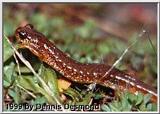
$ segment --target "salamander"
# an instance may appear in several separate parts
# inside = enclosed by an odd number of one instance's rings
[[[70,57],[65,53],[56,47],[56,45],[52,42],[47,39],[43,34],[39,32],[35,29],[33,27],[31,24],[28,24],[22,27],[18,27],[15,32],[15,36],[21,48],[26,48],[28,49],[42,61],[46,63],[65,77],[70,80],[79,83],[84,83],[89,84],[94,83],[99,84],[103,86],[111,88],[115,90],[118,88],[121,90],[125,90],[126,89],[133,93],[140,91],[145,94],[149,92],[152,96],[152,101],[157,102],[157,94],[156,89],[155,89],[141,81],[137,78],[130,75],[115,68],[113,68],[105,77],[106,72],[112,67],[110,66],[105,64],[91,63],[81,63],[75,60]]]

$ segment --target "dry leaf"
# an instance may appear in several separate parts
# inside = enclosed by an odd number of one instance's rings
[[[58,87],[60,92],[64,92],[62,91],[65,90],[69,88],[71,84],[70,82],[64,79],[58,79]]]

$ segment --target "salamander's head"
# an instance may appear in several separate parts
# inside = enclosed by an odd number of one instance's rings
[[[32,38],[33,36],[33,26],[30,24],[28,24],[23,27],[21,27],[17,28],[15,32],[15,36],[18,41],[18,43],[26,44],[30,42],[31,39],[34,39]]]

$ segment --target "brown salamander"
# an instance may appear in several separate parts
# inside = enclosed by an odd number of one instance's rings
[[[34,29],[32,25],[28,24],[26,26],[17,28],[15,34],[16,37],[21,47],[29,49],[32,53],[39,57],[39,59],[51,66],[54,69],[62,74],[66,78],[75,82],[82,83],[88,83],[86,84],[94,83],[99,84],[103,86],[109,87],[113,89],[117,89],[117,87],[121,89],[122,90],[128,89],[130,92],[134,93],[138,91],[140,91],[145,94],[148,93],[152,94],[152,101],[157,102],[157,94],[155,89],[144,83],[138,79],[127,74],[114,68],[104,77],[103,77],[110,68],[112,66],[110,66],[103,64],[95,64],[97,63],[89,64],[83,64],[71,58],[66,54],[57,48],[54,43],[50,42],[44,35],[38,32]]]

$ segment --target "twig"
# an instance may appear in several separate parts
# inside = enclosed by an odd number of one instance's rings
[[[19,76],[21,76],[21,71],[20,70],[19,63],[15,54],[15,52],[13,55],[17,64],[18,72],[19,72]]]
[[[17,86],[25,91],[34,98],[36,98],[36,96],[32,93],[20,85],[18,83]]]
[[[139,39],[138,38],[142,37],[146,32],[146,30],[142,30],[142,32],[141,32],[133,43],[125,49],[121,56],[118,58],[119,59],[115,61],[115,62],[111,67],[104,75],[105,76],[103,76],[98,80],[100,81],[101,80],[110,73],[117,64],[120,63],[120,62],[123,58],[124,56],[128,51],[131,47],[137,43]],[[88,90],[92,90],[93,91],[96,86],[96,82],[93,83],[88,86]]]

